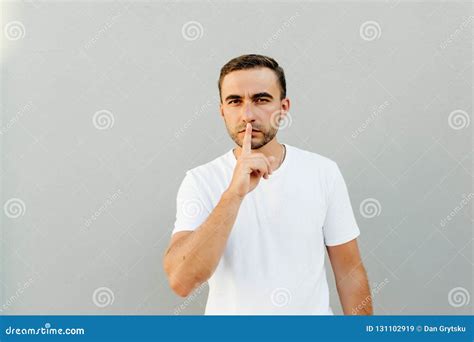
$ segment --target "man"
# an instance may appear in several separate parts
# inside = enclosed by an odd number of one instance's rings
[[[205,313],[209,315],[240,314],[252,315],[270,314],[332,315],[324,261],[326,247],[335,276],[339,297],[345,314],[372,314],[371,299],[366,273],[361,260],[356,239],[360,232],[354,217],[345,182],[336,163],[326,157],[285,144],[280,144],[276,137],[278,126],[290,109],[290,101],[286,96],[286,82],[283,70],[273,58],[252,54],[234,58],[222,67],[218,84],[221,99],[220,110],[230,136],[237,146],[223,155],[205,164],[188,171],[178,191],[176,220],[170,244],[164,258],[164,266],[171,287],[179,296],[186,297],[203,282],[209,282],[209,294]]]

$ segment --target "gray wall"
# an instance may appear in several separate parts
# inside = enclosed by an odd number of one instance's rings
[[[472,8],[469,2],[336,2],[224,3],[205,1],[195,3],[22,1],[2,2],[1,207],[2,312],[12,314],[203,314],[208,289],[204,285],[184,301],[169,290],[162,267],[162,257],[174,222],[176,193],[185,171],[224,153],[233,146],[218,112],[216,82],[220,67],[229,59],[245,53],[262,53],[276,58],[285,69],[292,108],[286,127],[280,131],[280,141],[330,157],[341,166],[361,231],[360,246],[369,276],[377,314],[467,314],[472,312],[472,101]],[[332,305],[336,313],[342,313],[329,267]]]

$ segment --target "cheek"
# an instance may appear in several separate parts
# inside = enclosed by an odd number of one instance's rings
[[[275,108],[271,107],[273,108],[266,108],[264,113],[261,117],[261,121],[264,126],[268,128],[272,125],[272,122],[275,122],[276,119],[278,114],[279,108]]]
[[[227,121],[231,122],[236,120],[238,118],[239,114],[239,109],[236,107],[228,107],[224,109],[223,108],[224,117],[225,117]]]
[[[236,132],[238,129],[239,124],[238,117],[226,112],[226,114],[224,118],[225,124],[227,128],[230,132]]]

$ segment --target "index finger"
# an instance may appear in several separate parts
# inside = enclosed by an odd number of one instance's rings
[[[249,123],[247,123],[247,124],[243,140],[242,147],[243,151],[241,151],[245,154],[251,154],[251,147],[252,129],[252,125]]]

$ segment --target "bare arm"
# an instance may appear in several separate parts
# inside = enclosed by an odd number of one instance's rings
[[[242,200],[243,199],[230,193],[225,192],[217,205],[204,223],[194,231],[180,232],[175,234],[166,253],[164,260],[164,267],[169,279],[170,287],[179,295],[185,297],[196,287],[207,280],[213,273],[223,253],[230,233],[236,218]]]
[[[174,234],[163,260],[163,264],[171,287],[177,294],[184,297],[189,295],[193,289],[209,279],[217,267],[236,219],[241,203],[245,196],[257,186],[261,178],[267,179],[272,172],[272,163],[276,158],[266,158],[262,153],[251,153],[251,142],[252,126],[248,123],[242,145],[242,152],[236,164],[231,182],[228,188],[222,195],[219,201],[204,223],[193,231],[181,232]]]
[[[372,300],[366,272],[361,259],[356,238],[344,244],[333,246],[327,246],[327,250],[334,273],[336,281],[336,285],[343,310],[345,315],[373,315],[372,304]]]

